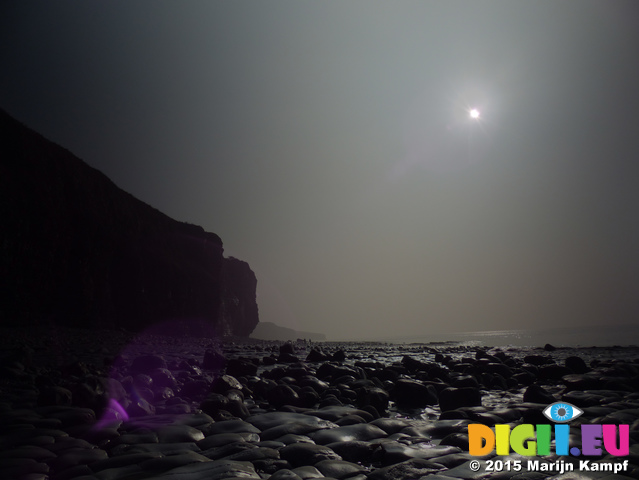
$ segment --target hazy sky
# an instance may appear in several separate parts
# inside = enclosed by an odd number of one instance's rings
[[[639,5],[636,1],[301,1],[17,1],[0,3],[0,107],[105,173],[120,187],[176,219],[195,223],[222,236],[226,254],[248,261],[258,277],[260,319],[293,328],[326,333],[330,339],[356,339],[495,329],[637,323],[639,316]],[[478,121],[469,117],[471,107],[481,111]]]

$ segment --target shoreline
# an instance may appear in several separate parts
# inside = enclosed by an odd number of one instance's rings
[[[639,349],[635,347],[485,347],[443,343],[321,342],[289,342],[234,338],[204,338],[63,327],[52,329],[0,328],[1,367],[0,372],[0,452],[0,472],[19,472],[28,480],[139,480],[149,478],[186,478],[194,480],[216,478],[392,480],[489,478],[486,461],[522,460],[515,455],[481,457],[482,476],[470,467],[474,458],[468,454],[468,424],[476,423],[487,425],[549,422],[541,413],[550,402],[565,401],[582,409],[585,414],[570,424],[571,445],[580,445],[579,426],[585,423],[632,424],[629,463],[616,480],[639,477]],[[554,455],[530,458],[539,462],[575,461],[579,459]],[[520,479],[555,478],[552,471],[530,471]],[[606,455],[601,461],[617,461]],[[225,476],[212,475],[219,469]]]

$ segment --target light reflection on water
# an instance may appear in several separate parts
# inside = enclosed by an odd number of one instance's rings
[[[399,342],[439,344],[439,342],[453,342],[458,345],[469,346],[537,346],[548,344],[558,347],[568,347],[611,346],[615,345],[624,346],[639,345],[639,326],[633,325],[623,326],[592,326],[576,328],[563,327],[551,329],[529,330],[504,330],[469,332],[427,335],[405,339],[392,339]]]

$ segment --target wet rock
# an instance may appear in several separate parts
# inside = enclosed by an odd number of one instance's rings
[[[544,403],[549,404],[555,402],[556,398],[552,394],[542,387],[538,385],[530,385],[524,393],[523,398],[524,402],[540,403],[542,404]]]
[[[202,479],[211,480],[219,480],[235,478],[259,479],[261,478],[251,463],[223,459],[207,462],[202,462],[188,465],[172,469],[164,474],[161,478],[185,480],[198,480]]]
[[[342,460],[324,460],[313,465],[326,477],[341,479],[347,477],[351,477],[359,473],[365,472],[366,468],[361,465]]]
[[[437,457],[462,452],[460,447],[448,445],[441,445],[435,446],[431,444],[422,444],[417,447],[409,446],[398,442],[388,441],[380,444],[382,452],[381,459],[384,466],[392,465],[412,459],[424,459],[428,460]]]
[[[164,457],[160,452],[144,452],[140,453],[125,454],[117,456],[112,456],[106,459],[96,461],[91,464],[91,470],[96,473],[102,471],[132,465],[137,465],[149,460]]]
[[[537,366],[551,364],[555,363],[551,356],[541,355],[526,355],[524,358],[524,362]]]
[[[166,360],[162,357],[158,355],[145,355],[135,358],[133,361],[130,368],[133,373],[144,373],[148,374],[154,370],[159,368],[163,369],[167,368]]]
[[[167,425],[157,428],[156,431],[159,442],[164,443],[196,442],[204,439],[204,435],[201,430],[187,425]]]
[[[388,409],[390,396],[386,390],[378,387],[363,387],[358,389],[357,390],[357,403],[360,407],[371,406],[379,412],[384,412]]]
[[[165,368],[156,368],[149,373],[153,381],[153,385],[157,388],[167,387],[171,388],[175,387],[179,384],[176,379],[171,372],[171,371]]]
[[[62,471],[66,469],[80,464],[89,465],[94,462],[107,459],[108,455],[106,451],[99,449],[77,449],[64,453],[63,453],[50,462],[51,467],[58,471]]]
[[[392,398],[399,404],[406,407],[418,408],[422,408],[429,405],[433,405],[437,403],[437,393],[432,385],[425,385],[424,383],[410,379],[399,379],[391,392]]]
[[[155,470],[163,471],[172,469],[195,463],[210,462],[210,459],[196,452],[187,452],[175,455],[164,456],[147,460],[143,462],[139,465],[143,471],[157,471]]]
[[[439,443],[440,446],[451,446],[460,448],[461,450],[468,451],[469,449],[469,439],[467,434],[461,433],[452,433],[445,436]]]
[[[155,407],[143,398],[138,398],[127,407],[127,413],[132,417],[141,417],[155,414]]]
[[[343,349],[339,349],[334,352],[331,356],[331,360],[334,361],[341,362],[345,361],[347,357],[346,353]]]
[[[287,341],[279,346],[279,353],[282,354],[291,354],[291,355],[295,354],[295,349],[293,343],[289,341]]]
[[[294,406],[300,403],[300,398],[297,392],[289,385],[277,385],[269,390],[266,395],[269,403],[271,405],[275,408],[280,408],[286,405],[290,405]]]
[[[222,433],[250,433],[259,434],[260,430],[253,425],[242,420],[227,420],[213,423],[208,430],[208,434],[211,435]]]
[[[252,376],[257,374],[258,368],[257,364],[248,360],[234,358],[229,360],[227,365],[226,372],[227,374],[235,377]]]
[[[479,389],[470,387],[458,388],[451,387],[443,390],[439,393],[439,403],[441,411],[455,410],[461,407],[466,407],[481,406],[481,394]]]
[[[287,353],[280,353],[280,354],[276,360],[280,363],[295,363],[299,362],[299,358],[293,354]]]
[[[254,462],[260,460],[272,459],[276,460],[280,459],[280,454],[278,450],[272,448],[264,447],[259,447],[255,446],[255,448],[249,448],[242,451],[225,457],[231,460],[242,461],[247,461]]]
[[[68,389],[58,386],[53,386],[42,388],[38,397],[38,405],[45,406],[51,405],[60,406],[70,406],[72,403],[72,392]]]
[[[379,446],[367,441],[346,441],[342,442],[337,442],[326,445],[344,460],[356,463],[370,463],[375,452],[379,447]]]
[[[566,367],[559,365],[548,365],[540,367],[539,372],[539,377],[543,379],[560,380],[563,376],[568,375],[572,373],[572,371]]]
[[[313,466],[317,463],[323,460],[341,460],[342,458],[329,447],[320,445],[304,443],[300,443],[298,444],[292,444],[285,447],[280,450],[280,454],[281,458],[287,460],[294,467],[309,466]]]
[[[326,354],[319,349],[314,347],[311,350],[308,354],[306,358],[307,363],[308,362],[322,362],[330,360],[330,356]]]
[[[367,441],[379,438],[387,437],[386,432],[375,426],[370,424],[357,424],[352,425],[323,430],[319,430],[308,435],[318,444],[323,445],[336,442],[354,441]]]
[[[298,475],[304,480],[324,477],[318,469],[312,466],[304,466],[302,467],[298,467],[292,470],[294,473]]]
[[[587,373],[590,369],[582,358],[577,356],[570,356],[565,359],[565,366],[569,369],[576,374],[582,374]]]
[[[269,478],[269,480],[304,480],[298,474],[289,469],[281,469],[273,473]]]
[[[404,462],[374,470],[368,476],[368,480],[412,480],[419,479],[433,473],[443,470],[443,466],[439,464],[426,460],[418,459],[412,459]]]
[[[605,381],[599,375],[587,373],[588,374],[569,374],[562,377],[562,381],[568,390],[594,390],[605,387]]]
[[[217,349],[206,349],[202,363],[202,368],[206,370],[210,370],[220,372],[225,368],[226,364],[226,359],[222,353]]]
[[[242,390],[242,384],[234,376],[228,375],[222,375],[214,379],[211,385],[211,392],[216,393],[222,394],[226,394],[230,390]]]

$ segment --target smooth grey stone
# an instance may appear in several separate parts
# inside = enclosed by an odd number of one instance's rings
[[[91,470],[94,472],[98,472],[105,469],[110,469],[117,468],[133,464],[139,464],[145,461],[156,458],[160,458],[164,456],[161,452],[143,452],[141,453],[135,453],[112,456],[104,460],[97,461],[91,464]]]
[[[94,445],[83,439],[71,437],[66,437],[59,439],[53,444],[46,448],[55,454],[60,455],[68,451],[80,449],[90,449],[94,448]]]
[[[270,448],[262,447],[256,447],[258,448],[247,449],[224,458],[231,460],[240,461],[248,461],[253,462],[258,460],[273,459],[280,460],[280,454],[278,450]]]
[[[12,466],[0,466],[0,474],[3,479],[17,478],[21,479],[31,475],[45,475],[49,473],[49,467],[46,463],[40,462],[34,462],[32,463],[28,463],[16,464]],[[18,459],[21,460],[31,460],[29,459]]]
[[[78,477],[93,475],[93,471],[86,465],[76,465],[65,470],[61,472],[56,472],[54,478],[57,480],[67,480],[72,479],[74,480]]]
[[[246,421],[254,425],[262,431],[288,423],[297,423],[316,427],[316,429],[325,428],[331,428],[335,426],[334,424],[316,416],[292,412],[271,412],[263,414],[248,417]]]
[[[293,469],[293,472],[299,476],[304,480],[323,477],[322,473],[318,469],[313,466],[304,466]]]
[[[168,470],[190,464],[202,462],[210,462],[210,459],[196,452],[188,452],[180,454],[164,456],[147,460],[139,464],[142,469],[146,471],[163,470]]]
[[[276,439],[276,441],[281,442],[287,445],[294,443],[307,443],[314,444],[315,442],[309,437],[305,435],[287,434]]]
[[[347,477],[351,477],[358,473],[367,472],[366,468],[360,465],[342,460],[324,460],[313,465],[326,477],[332,477],[337,479],[341,479]]]
[[[419,448],[415,448],[396,442],[385,442],[380,445],[383,452],[382,457],[382,462],[385,466],[399,463],[411,459],[422,459],[429,460],[436,457],[463,452],[460,448],[453,446],[436,446],[430,445]]]
[[[375,452],[380,449],[379,444],[373,444],[372,442],[358,441],[348,441],[344,442],[336,442],[326,445],[338,454],[344,460],[356,463],[369,463],[371,460]]]
[[[166,360],[162,357],[158,355],[144,355],[136,358],[132,361],[130,368],[132,372],[137,373],[148,373],[158,368],[162,368],[166,369],[167,365]]]
[[[380,418],[374,420],[370,422],[370,424],[376,426],[385,431],[388,435],[400,432],[403,428],[411,426],[413,423],[410,419],[388,418]]]
[[[433,473],[441,472],[442,466],[431,461],[420,459],[414,459],[374,470],[368,476],[368,480],[414,480]]]
[[[213,423],[208,430],[208,434],[211,435],[221,433],[254,433],[258,434],[262,431],[258,428],[257,428],[252,424],[242,420],[226,420]]]
[[[467,433],[469,423],[473,423],[469,420],[462,419],[458,420],[439,420],[434,422],[422,423],[412,426],[404,428],[401,432],[411,436],[418,436],[426,438],[442,438],[451,433]]]
[[[241,452],[245,450],[254,449],[259,448],[254,444],[243,441],[233,443],[213,448],[201,452],[201,453],[211,459],[216,460],[225,458],[237,453]]]
[[[11,458],[29,458],[38,461],[48,462],[56,458],[58,456],[48,449],[42,447],[26,445],[14,448],[0,452],[0,459]]]
[[[367,441],[379,438],[384,438],[388,435],[383,430],[373,425],[367,424],[352,425],[323,430],[315,432],[309,435],[317,444],[325,445],[330,443],[356,440],[363,441]]]
[[[235,478],[240,478],[261,479],[250,462],[243,462],[224,460],[217,460],[215,461],[198,463],[176,468],[168,471],[163,474],[160,478],[170,480],[219,480]]]
[[[131,445],[153,443],[157,443],[159,442],[157,434],[154,432],[147,432],[145,433],[126,433],[121,435],[113,441],[113,445]]]
[[[280,438],[289,434],[296,435],[305,435],[325,429],[335,428],[338,426],[330,422],[321,420],[321,422],[327,422],[318,427],[318,424],[308,423],[289,422],[282,425],[276,426],[263,431],[259,437],[263,440],[281,439]]]
[[[46,448],[55,443],[55,438],[48,435],[40,435],[32,436],[30,433],[25,435],[4,435],[5,439],[0,437],[0,451],[3,451],[12,447],[16,447],[28,445],[29,446],[40,446]]]
[[[270,441],[261,441],[255,444],[259,447],[264,447],[268,448],[279,449],[287,445],[283,442],[272,440],[268,440]]]
[[[79,464],[88,465],[97,461],[107,459],[108,455],[106,451],[95,448],[93,449],[77,449],[60,454],[55,460],[50,462],[51,466],[55,468],[56,471],[60,471]]]
[[[207,450],[209,449],[234,443],[246,441],[246,437],[241,434],[237,433],[221,433],[207,436],[203,439],[197,442],[197,445],[203,450]],[[259,437],[255,433],[250,435],[255,435],[256,441],[259,441]]]
[[[371,421],[372,417],[370,413],[350,406],[329,406],[309,412],[309,414],[318,417],[318,418],[335,422],[344,417],[355,415],[365,418],[367,421]]]
[[[198,442],[204,438],[204,434],[196,428],[186,425],[166,425],[157,429],[158,438],[160,443]]]
[[[484,456],[480,457],[472,456],[467,452],[462,453],[454,453],[432,458],[431,461],[441,464],[450,469],[458,466],[470,460],[476,459],[479,460],[491,458],[495,456],[494,453]]]
[[[135,464],[134,464],[106,469],[101,471],[96,474],[94,478],[101,480],[117,480],[129,478],[140,478],[138,474],[142,474],[143,470],[140,466]]]
[[[314,465],[318,462],[324,460],[343,460],[340,456],[327,446],[303,443],[294,443],[283,448],[279,451],[281,458],[287,460],[294,467],[298,467],[310,465]]]
[[[269,477],[269,480],[302,480],[304,479],[290,469],[282,469],[277,471]]]
[[[155,452],[159,452],[165,455],[176,455],[181,453],[194,452],[199,452],[200,450],[196,444],[192,442],[182,442],[176,443],[163,444],[159,443],[139,444],[133,445],[128,448],[127,453]]]

